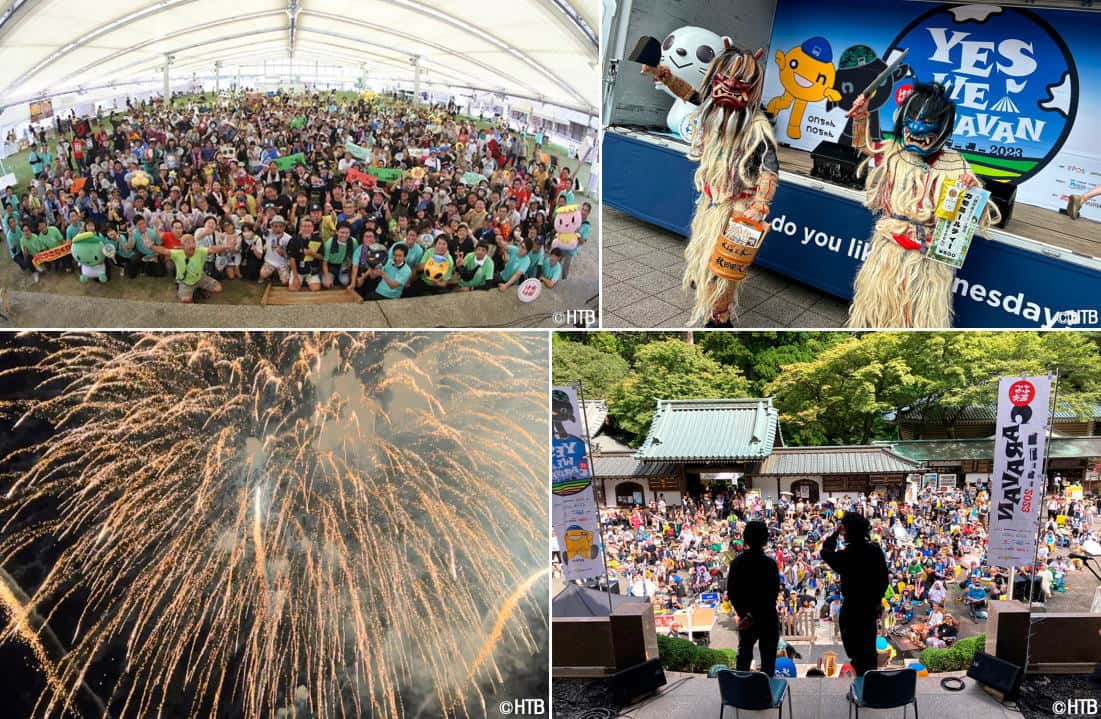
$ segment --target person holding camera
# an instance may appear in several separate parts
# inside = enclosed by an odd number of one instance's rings
[[[843,646],[858,677],[877,667],[876,639],[877,635],[877,620],[882,610],[882,599],[887,589],[889,580],[884,553],[879,545],[870,541],[870,525],[868,520],[860,514],[846,512],[836,530],[824,541],[820,554],[823,561],[839,575],[843,600],[839,617],[839,625]],[[847,545],[842,549],[837,548],[839,536]]]
[[[768,529],[763,521],[749,521],[743,531],[743,539],[746,549],[736,556],[730,564],[727,582],[727,596],[735,612],[739,638],[736,667],[740,671],[750,671],[754,644],[759,644],[761,658],[760,670],[770,677],[774,675],[780,628],[777,607],[777,597],[780,591],[780,578],[777,562],[763,552],[768,540]]]

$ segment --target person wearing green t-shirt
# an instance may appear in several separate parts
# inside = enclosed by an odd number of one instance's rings
[[[3,230],[9,253],[13,260],[19,263],[19,258],[22,254],[22,249],[23,233],[19,223],[19,217],[13,212],[5,217],[3,225]]]
[[[447,235],[440,235],[436,240],[432,250],[425,253],[417,269],[416,274],[420,281],[415,283],[409,288],[417,294],[439,294],[448,290],[454,271],[454,261],[449,252]]]
[[[517,285],[523,281],[530,263],[529,253],[531,252],[533,244],[530,239],[525,239],[518,245],[510,245],[508,249],[508,259],[498,278],[498,289],[503,292]]]
[[[345,287],[349,286],[351,279],[351,267],[357,244],[351,237],[351,223],[343,221],[338,224],[335,235],[323,241],[321,281],[324,289],[330,289],[337,283]]]
[[[562,265],[563,251],[559,248],[553,248],[547,255],[543,264],[540,280],[546,288],[553,288],[560,281],[562,274]]]
[[[404,245],[406,248],[406,263],[412,268],[419,266],[420,262],[423,257],[425,250],[418,242],[418,236],[416,230],[410,228],[405,234]],[[392,262],[393,247],[402,242],[398,242],[391,246],[390,251],[390,259]]]
[[[399,242],[393,248],[391,259],[387,261],[383,267],[368,271],[372,277],[377,277],[378,282],[373,291],[367,293],[366,299],[395,299],[401,296],[412,274],[412,270],[405,260],[405,246]]]
[[[79,234],[80,234],[84,231],[82,225],[80,215],[76,210],[69,212],[69,223],[66,227],[65,234],[65,239],[70,242]]]
[[[31,259],[36,254],[58,247],[66,242],[57,226],[49,225],[44,216],[37,219],[37,232],[31,236],[31,241],[28,245],[32,248]],[[67,272],[72,272],[75,266],[71,255],[65,256],[36,268],[41,271],[51,269],[62,269]]]
[[[189,233],[180,238],[180,248],[168,249],[159,244],[152,246],[153,251],[160,256],[169,258],[173,263],[177,285],[177,295],[181,303],[190,304],[194,302],[194,294],[197,289],[213,294],[220,294],[224,289],[219,282],[205,273],[205,264],[209,255],[230,252],[236,249],[220,245],[214,245],[207,247],[197,247],[195,237]]]
[[[529,265],[525,275],[525,279],[539,277],[543,267],[547,255],[545,251],[544,245],[537,242],[533,242],[532,249],[529,255]]]
[[[26,222],[20,223],[16,221],[16,216],[13,214],[8,216],[5,231],[10,254],[17,265],[25,272],[35,272],[30,256],[24,249],[27,240],[30,236],[30,225]]]
[[[476,289],[489,289],[494,273],[494,262],[488,255],[489,251],[489,242],[479,241],[475,247],[475,252],[466,254],[463,261],[458,270],[459,278],[457,282],[460,291],[468,291]]]

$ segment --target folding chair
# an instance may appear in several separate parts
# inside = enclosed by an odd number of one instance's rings
[[[792,702],[786,679],[780,678],[771,678],[759,671],[744,671],[720,670],[717,677],[721,696],[720,719],[722,718],[726,706],[734,707],[736,718],[740,716],[739,710],[756,711],[774,708],[778,709],[778,719],[782,719],[784,698],[786,697],[789,710],[789,719],[793,719]]]
[[[856,719],[859,719],[859,708],[884,709],[903,707],[903,719],[906,719],[908,705],[912,703],[915,711],[914,719],[918,719],[918,708],[916,698],[916,685],[917,673],[913,668],[868,671],[864,676],[854,679],[848,696],[849,702],[849,715],[851,719],[855,707]]]

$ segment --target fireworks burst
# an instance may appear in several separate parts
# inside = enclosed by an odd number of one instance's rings
[[[482,716],[486,697],[507,682],[511,662],[545,678],[545,594],[540,595],[546,528],[546,340],[542,336],[503,333],[263,334],[198,334],[36,335],[9,342],[0,352],[0,385],[22,381],[26,396],[0,403],[0,421],[17,428],[46,427],[32,444],[9,453],[0,465],[0,570],[43,543],[60,549],[39,583],[23,600],[0,580],[1,644],[20,641],[31,647],[47,679],[33,715],[52,718],[72,713],[92,677],[113,676],[101,695],[110,717],[323,717]],[[56,618],[63,650],[50,657],[42,637]]]

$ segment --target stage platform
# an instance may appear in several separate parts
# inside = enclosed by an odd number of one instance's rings
[[[1023,240],[1031,240],[1089,258],[1101,258],[1101,224],[1086,219],[1072,220],[1064,213],[1018,203],[1014,204],[1012,215],[1006,227],[1002,229],[1001,234],[1015,236]],[[778,152],[781,170],[817,182],[823,182],[811,177],[812,161],[811,153],[787,147],[779,147]]]
[[[718,682],[703,675],[666,672],[668,683],[657,696],[625,708],[621,714],[636,719],[681,719],[718,716],[720,707]],[[971,719],[1020,719],[1021,714],[999,703],[970,679],[964,679],[966,686],[962,691],[950,692],[940,687],[940,679],[949,676],[962,676],[963,672],[953,672],[917,679],[917,697],[919,716],[934,717],[967,717]],[[845,696],[852,681],[846,679],[797,678],[788,680],[794,716],[801,719],[847,719],[850,708]],[[868,716],[901,716],[901,709],[891,711],[867,711]],[[769,712],[741,712],[746,716],[776,716],[773,710]],[[782,716],[789,717],[786,706]]]
[[[955,284],[955,326],[963,328],[1026,328],[1101,327],[1096,311],[1101,290],[1101,224],[1085,220],[1073,221],[1060,213],[1017,203],[1008,227],[975,239],[968,259]],[[811,155],[802,151],[781,147],[781,185],[771,209],[772,229],[754,265],[847,302],[852,297],[852,282],[859,267],[873,223],[872,215],[863,207],[863,191],[835,185],[810,177]],[[686,237],[696,199],[692,178],[697,166],[686,157],[686,144],[661,133],[612,126],[604,131],[604,204],[634,218]],[[617,242],[610,225],[604,243],[629,259],[636,251],[643,255],[653,249]],[[677,266],[665,268],[677,275],[683,265],[678,259]],[[612,271],[605,262],[606,284]]]

